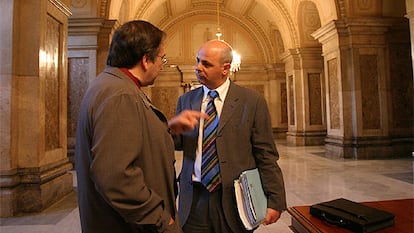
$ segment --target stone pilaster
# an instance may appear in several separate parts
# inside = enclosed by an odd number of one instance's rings
[[[14,215],[24,212],[34,212],[42,210],[73,190],[72,175],[68,172],[72,167],[67,158],[66,138],[67,90],[67,30],[69,11],[69,0],[44,0],[34,1],[16,0],[14,1],[1,1],[1,35],[0,44],[2,60],[0,71],[1,88],[0,97],[1,108],[0,155],[0,193],[1,197],[0,208],[0,216],[5,217]]]
[[[73,159],[75,142],[75,134],[80,103],[87,88],[89,83],[106,67],[106,60],[112,32],[117,25],[116,20],[107,20],[100,18],[70,18],[68,28],[68,65],[69,69],[68,86],[68,145],[68,157],[74,165]]]
[[[272,122],[273,135],[275,139],[285,139],[288,125],[287,106],[286,76],[284,68],[284,64],[280,63],[266,66],[267,76],[269,79],[269,94],[268,98],[269,110],[271,116]]]
[[[412,100],[412,83],[404,88],[399,83],[411,83],[406,80],[407,73],[411,76],[412,70],[406,69],[406,53],[404,53],[404,45],[393,45],[393,36],[402,36],[399,19],[368,18],[354,19],[330,22],[311,35],[322,43],[325,72],[327,123],[326,154],[330,157],[339,157],[359,159],[392,157],[406,155],[413,149],[407,149],[412,146],[412,126],[405,118],[411,116],[412,123],[412,104],[408,104],[405,110],[398,101],[403,100],[407,101]],[[398,77],[392,74],[393,64],[397,64],[404,69],[405,75],[401,73],[403,77]],[[407,115],[400,115],[399,110],[409,114]],[[393,130],[396,123],[400,125],[398,129]],[[402,133],[397,135],[393,131]],[[398,98],[401,93],[404,97]]]
[[[325,112],[324,103],[324,84],[322,80],[323,62],[320,48],[302,48],[298,49],[291,49],[281,57],[285,63],[288,103],[288,122],[287,143],[291,145],[323,145],[326,134]]]

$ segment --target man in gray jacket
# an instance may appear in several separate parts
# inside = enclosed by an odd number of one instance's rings
[[[166,62],[164,45],[165,33],[146,21],[132,21],[123,25],[114,33],[107,60],[108,67],[90,84],[81,103],[76,139],[75,163],[77,172],[78,198],[82,232],[92,233],[167,232],[181,232],[175,202],[177,192],[174,165],[174,144],[170,133],[171,129],[177,133],[194,128],[202,114],[195,111],[188,111],[168,121],[162,113],[154,106],[141,90],[142,86],[151,85]]]

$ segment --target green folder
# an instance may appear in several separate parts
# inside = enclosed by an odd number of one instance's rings
[[[263,190],[259,173],[257,168],[251,170],[247,170],[241,173],[238,179],[234,182],[236,197],[237,205],[240,217],[247,230],[255,228],[261,224],[265,217],[267,212],[267,199],[265,195]]]

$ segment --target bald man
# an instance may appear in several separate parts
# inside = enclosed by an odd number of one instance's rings
[[[229,79],[230,70],[232,59],[232,47],[222,40],[213,40],[207,42],[200,47],[197,55],[195,73],[202,86],[184,94],[179,99],[177,105],[177,114],[185,110],[195,110],[205,112],[209,101],[213,98],[214,106],[218,116],[218,127],[214,134],[215,140],[215,152],[218,162],[217,170],[218,174],[213,185],[206,185],[203,180],[208,172],[202,172],[203,156],[203,138],[204,124],[210,124],[200,119],[200,125],[193,130],[181,134],[175,141],[177,150],[183,150],[183,164],[179,180],[180,193],[178,210],[181,224],[185,233],[196,233],[253,232],[245,229],[238,215],[233,183],[243,171],[258,168],[267,200],[267,214],[263,224],[270,224],[276,222],[280,217],[282,211],[286,209],[286,201],[284,183],[281,170],[277,163],[279,156],[273,139],[270,116],[264,97],[256,91],[238,86]],[[215,97],[210,97],[209,92],[216,92]]]

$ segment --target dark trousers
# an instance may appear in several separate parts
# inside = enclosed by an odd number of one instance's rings
[[[221,204],[222,195],[221,192],[221,186],[214,191],[212,193],[208,192],[202,184],[194,181],[193,186],[193,197],[191,209],[188,219],[183,227],[183,233],[230,233],[232,232],[226,222]]]

